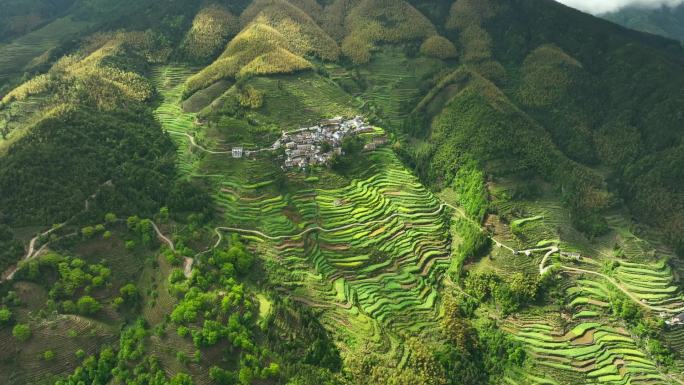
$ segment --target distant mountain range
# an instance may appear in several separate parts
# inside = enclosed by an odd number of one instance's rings
[[[601,17],[629,28],[684,41],[684,4],[676,7],[665,7],[654,9],[648,9],[633,7],[624,9],[620,11],[604,14]]]

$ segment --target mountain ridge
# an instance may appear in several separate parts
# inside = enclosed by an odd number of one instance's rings
[[[436,385],[533,384],[677,384],[684,347],[680,329],[664,325],[684,308],[682,287],[684,235],[684,47],[674,40],[630,30],[548,0],[380,0],[134,1],[113,4],[97,0],[71,3],[65,15],[90,23],[82,32],[62,33],[43,48],[12,58],[0,105],[0,209],[0,268],[13,276],[0,282],[0,341],[12,348],[0,353],[0,373],[18,384],[130,383],[156,385],[265,384],[432,384]],[[337,116],[357,117],[365,128],[351,135]],[[33,245],[21,263],[21,242]],[[296,140],[291,130],[313,127]]]
[[[641,31],[663,36],[681,41],[684,41],[684,5],[671,7],[665,6],[654,9],[626,8],[619,11],[603,14],[601,17],[629,28]]]

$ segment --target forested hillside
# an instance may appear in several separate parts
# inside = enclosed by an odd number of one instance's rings
[[[14,0],[0,6],[0,340],[0,376],[10,384],[269,385],[346,384],[449,385],[674,384],[684,382],[684,333],[675,319],[684,309],[684,140],[684,46],[674,40],[631,30],[547,0],[431,0],[49,1]]]
[[[0,7],[0,41],[4,41],[30,32],[40,26],[52,20],[65,12],[74,1],[72,0],[51,1],[39,0],[14,0],[3,2]]]
[[[626,8],[619,11],[605,14],[600,16],[606,19],[629,28],[679,40],[684,40],[684,5],[680,5],[673,7],[664,7],[655,9],[631,8]]]

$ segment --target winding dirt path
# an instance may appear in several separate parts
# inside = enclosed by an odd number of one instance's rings
[[[560,251],[559,247],[553,246],[551,247],[542,249],[532,250],[527,250],[530,251],[543,251],[548,250],[548,251],[544,256],[539,265],[539,273],[540,275],[544,275],[552,266],[553,265],[545,266],[547,261],[550,257],[552,255],[555,253]]]
[[[36,253],[35,249],[35,245],[38,240],[42,237],[47,236],[53,232],[63,227],[67,223],[62,223],[43,232],[37,235],[30,240],[28,249],[26,255],[18,262],[16,266],[11,269],[4,279],[0,279],[0,283],[4,282],[8,280],[12,280],[14,276],[19,269],[19,264],[22,262],[27,261],[31,259],[35,256],[40,254],[46,247],[47,243],[43,245]]]
[[[152,221],[150,221],[155,232],[160,240],[168,245],[170,249],[174,252],[176,251],[174,244],[171,240],[162,233],[157,225]]]
[[[12,268],[4,273],[5,277],[0,278],[0,284],[8,280],[12,280],[19,268],[20,263],[31,259],[38,255],[47,248],[50,242],[49,241],[44,244],[35,252],[35,243],[42,237],[47,236],[53,232],[64,227],[81,213],[86,212],[90,210],[90,200],[95,199],[103,186],[113,186],[112,180],[110,179],[101,184],[94,193],[85,199],[84,204],[84,210],[75,215],[66,221],[57,225],[56,225],[32,238],[29,243],[27,253],[21,260],[17,262],[16,266]]]
[[[183,135],[187,137],[188,138],[191,145],[201,150],[202,151],[212,154],[231,154],[233,150],[229,151],[218,151],[210,150],[196,143],[194,136],[191,135],[185,132],[170,130],[167,129],[166,131],[177,135]]]
[[[156,223],[152,221],[150,221],[155,232],[157,236],[160,240],[168,245],[171,250],[175,253],[176,249],[174,244],[172,240],[163,234]],[[192,269],[194,262],[194,258],[189,257],[185,256],[183,259],[183,272],[186,278],[190,277],[192,273]],[[197,256],[208,251],[212,250],[213,248],[207,250],[196,255]]]

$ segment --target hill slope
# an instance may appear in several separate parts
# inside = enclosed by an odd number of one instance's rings
[[[629,28],[679,40],[684,42],[684,5],[680,5],[675,7],[664,7],[657,9],[626,8],[616,12],[601,15],[601,17]]]
[[[680,328],[666,326],[662,320],[684,312],[682,283],[684,244],[684,48],[675,41],[626,29],[547,0],[409,0],[99,1],[61,2],[59,18],[7,36],[15,50],[56,27],[52,40],[3,59],[8,71],[0,101],[0,239],[0,340],[3,344],[0,376],[18,384],[355,384],[481,385],[486,384],[670,384],[682,382],[684,342]],[[319,139],[337,126],[325,118],[362,115],[370,126],[341,140]],[[327,165],[290,166],[315,151],[331,155]],[[286,134],[299,143],[281,142],[284,132],[316,125],[321,131]]]

